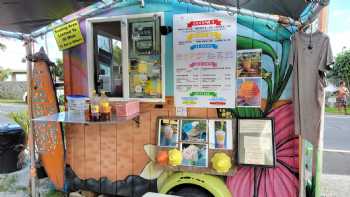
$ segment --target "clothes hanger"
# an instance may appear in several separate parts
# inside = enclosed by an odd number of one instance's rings
[[[312,41],[313,29],[313,25],[311,23],[307,23],[309,24],[302,25],[298,28],[299,32],[304,32],[305,34],[307,30],[310,29],[309,38],[308,49],[311,50],[313,49]]]
[[[313,26],[312,25],[310,26],[311,30],[310,28],[311,32],[309,35],[309,38],[308,49],[311,50],[313,49],[312,41],[312,37],[313,33],[312,34],[313,31],[312,30]]]

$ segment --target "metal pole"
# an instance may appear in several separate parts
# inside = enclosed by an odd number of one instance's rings
[[[33,130],[32,117],[33,119],[32,108],[32,62],[28,60],[28,57],[32,55],[33,41],[31,37],[27,37],[24,39],[25,43],[26,50],[27,64],[27,99],[28,105],[29,121],[28,136],[29,134],[28,140],[30,155],[30,167],[31,187],[31,195],[32,197],[36,197],[37,196],[36,189],[36,178],[35,157],[35,147]]]

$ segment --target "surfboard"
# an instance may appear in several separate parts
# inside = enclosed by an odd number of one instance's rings
[[[64,186],[64,173],[65,169],[64,148],[61,123],[57,122],[41,122],[33,121],[33,128],[35,147],[39,154],[39,159],[53,185],[59,190],[63,190]],[[59,112],[59,108],[56,95],[56,91],[49,68],[49,61],[44,51],[42,50],[33,56],[34,65],[32,72],[32,114],[34,118],[51,115]]]

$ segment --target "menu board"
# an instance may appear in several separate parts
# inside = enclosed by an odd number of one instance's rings
[[[274,128],[273,119],[266,118],[264,119],[238,119],[237,129],[238,145],[238,163],[241,165],[248,165],[270,167],[275,167],[275,155],[274,132]]]
[[[175,105],[178,107],[194,107],[217,108],[234,108],[235,104],[235,84],[236,50],[236,40],[237,24],[235,16],[231,16],[225,13],[217,12],[212,13],[202,13],[174,15],[174,38],[173,42],[174,46],[174,77],[175,81],[174,85]]]

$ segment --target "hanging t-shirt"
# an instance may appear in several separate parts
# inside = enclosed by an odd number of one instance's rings
[[[326,85],[325,76],[323,74],[333,62],[333,58],[329,39],[327,35],[317,30],[316,32],[309,34],[302,32],[295,33],[291,38],[291,43],[292,45],[289,56],[289,64],[293,65],[293,94],[294,114],[295,128],[296,134],[300,135],[312,143],[313,145],[318,146],[320,134],[321,115],[324,104],[324,89]]]

